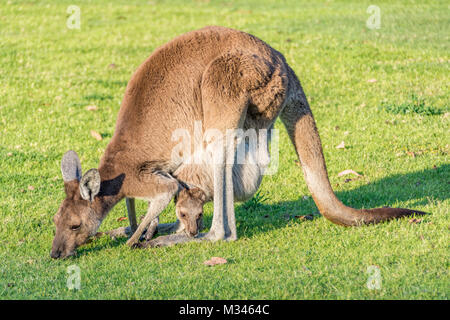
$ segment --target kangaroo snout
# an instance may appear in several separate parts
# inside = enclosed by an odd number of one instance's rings
[[[198,230],[194,230],[196,231],[189,231],[188,234],[190,237],[194,237],[198,235],[199,231],[198,233]]]
[[[56,236],[53,242],[52,247],[50,254],[51,258],[55,259],[59,259],[66,258],[75,254],[76,244],[71,241],[66,241],[69,239],[64,239],[66,238],[60,236]]]
[[[52,257],[50,258],[56,259],[60,258],[61,254],[61,251],[57,250],[51,250],[50,256]]]
[[[56,259],[62,259],[75,255],[75,251],[65,252],[61,250],[57,249],[52,249],[50,253],[51,258]]]

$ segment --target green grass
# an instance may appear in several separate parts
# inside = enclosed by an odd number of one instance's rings
[[[449,258],[450,196],[449,131],[449,44],[450,24],[447,1],[293,1],[109,1],[4,1],[0,7],[0,299],[131,299],[270,299],[448,299],[450,295]],[[338,196],[344,203],[359,208],[387,206],[412,208],[432,213],[419,224],[409,223],[408,219],[359,228],[345,228],[334,225],[321,217],[308,221],[294,217],[318,212],[306,186],[293,149],[280,122],[280,166],[277,174],[264,178],[259,199],[236,206],[239,240],[235,242],[195,243],[160,249],[130,250],[124,240],[100,239],[79,249],[77,258],[54,261],[49,256],[54,230],[52,219],[64,195],[59,163],[64,152],[73,148],[80,156],[84,170],[95,167],[112,135],[122,96],[132,73],[155,49],[177,35],[206,25],[222,25],[247,31],[261,38],[283,53],[300,78],[313,110],[321,136],[331,182]],[[126,225],[117,219],[126,215],[125,203],[119,203],[100,227],[102,231]],[[81,7],[81,30],[66,28],[67,7],[73,3]],[[373,30],[366,28],[367,6],[377,4],[381,10],[381,28]],[[67,267],[75,264],[81,269],[81,290],[67,289]],[[370,275],[367,271],[373,264],[379,267],[382,281],[380,290],[369,290],[366,285]],[[393,112],[378,106],[411,104],[411,93],[427,103],[418,109],[398,108]],[[337,173],[351,168],[364,176],[347,182]],[[213,256],[225,257],[229,263],[211,268],[202,264]],[[162,222],[175,221],[174,207],[172,203],[162,214]],[[206,224],[211,223],[212,207],[210,203],[206,208]],[[98,141],[90,136],[90,129],[99,132],[104,140]],[[145,203],[138,202],[139,213],[145,213]],[[97,105],[97,111],[86,111],[87,105]],[[346,149],[334,148],[344,140]]]
[[[425,115],[439,115],[444,113],[444,110],[442,109],[435,108],[426,104],[425,100],[422,99],[414,94],[412,94],[410,100],[406,102],[400,104],[396,104],[382,103],[382,107],[388,112],[395,114],[406,114],[413,113]]]

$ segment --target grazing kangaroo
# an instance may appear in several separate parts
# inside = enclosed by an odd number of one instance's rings
[[[334,223],[350,226],[377,222],[423,212],[405,209],[386,208],[357,210],[346,206],[337,199],[329,182],[320,140],[312,113],[299,81],[281,54],[259,39],[247,33],[221,27],[208,27],[183,34],[159,48],[137,69],[127,86],[118,117],[114,134],[100,161],[98,169],[91,169],[82,176],[80,162],[76,153],[70,151],[64,155],[61,166],[66,196],[54,218],[56,230],[51,253],[52,258],[63,258],[74,254],[76,248],[96,233],[97,229],[112,207],[124,198],[144,199],[149,202],[147,213],[127,243],[130,247],[136,245],[144,231],[156,221],[160,213],[184,186],[172,175],[184,163],[171,155],[176,143],[172,138],[172,133],[180,127],[194,135],[194,123],[201,121],[203,132],[212,129],[224,133],[230,129],[269,129],[279,115],[284,124],[300,160],[308,187],[322,215]],[[232,178],[232,166],[227,165],[226,156],[218,156],[213,167],[213,187],[214,211],[211,230],[201,238],[209,240],[237,239],[234,211],[234,194]],[[174,243],[184,241],[190,236],[180,234],[168,239]],[[222,150],[216,149],[217,154],[229,154]]]

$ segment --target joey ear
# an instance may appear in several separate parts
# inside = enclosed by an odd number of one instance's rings
[[[202,202],[205,202],[206,200],[206,195],[201,189],[200,191],[201,193],[200,198]]]
[[[206,200],[206,195],[202,189],[195,187],[190,189],[189,190],[188,192],[195,198],[199,199],[200,201],[205,202]]]
[[[80,181],[82,174],[81,164],[78,156],[76,152],[72,150],[68,150],[63,156],[61,163],[61,170],[64,182],[66,182],[71,181],[76,179]]]
[[[91,202],[93,201],[95,196],[99,193],[100,189],[101,180],[99,172],[97,169],[90,169],[82,176],[79,187],[81,196],[84,200],[88,200]]]

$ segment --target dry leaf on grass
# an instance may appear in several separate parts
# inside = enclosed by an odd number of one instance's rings
[[[306,221],[307,220],[313,220],[314,218],[315,217],[311,214],[307,214],[309,215],[305,215],[301,216],[297,215],[294,217],[300,220]]]
[[[212,257],[211,259],[204,262],[203,264],[208,266],[212,266],[220,264],[226,264],[227,262],[227,260],[223,258],[219,257]]]
[[[367,82],[372,83],[378,82],[377,81],[377,79],[368,79]]]
[[[338,172],[338,177],[345,176],[343,175],[353,174],[357,176],[362,176],[362,175],[351,169],[348,169],[343,171],[339,173]]]
[[[97,132],[93,130],[91,130],[90,133],[92,137],[99,141],[103,140],[102,139],[102,136]]]
[[[412,224],[417,224],[421,223],[423,219],[422,219],[413,218],[409,220],[409,223]]]
[[[303,270],[309,274],[312,275],[312,273],[306,266],[302,266]]]
[[[34,186],[29,185],[28,188],[28,190],[33,191],[35,189]]]
[[[86,108],[86,110],[90,111],[94,111],[98,109],[99,108],[95,105],[88,105]]]
[[[338,146],[335,147],[338,149],[345,149],[345,144],[343,140]]]
[[[127,217],[121,217],[117,219],[118,222],[122,221],[127,220]]]

